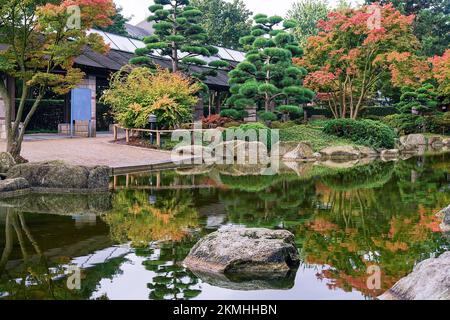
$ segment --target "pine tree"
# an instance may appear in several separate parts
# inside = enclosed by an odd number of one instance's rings
[[[155,4],[150,6],[149,9],[153,14],[147,19],[156,23],[152,26],[155,30],[154,34],[143,39],[146,47],[137,49],[135,52],[137,56],[129,61],[133,64],[154,66],[153,62],[147,55],[157,52],[170,58],[172,66],[172,72],[182,71],[189,72],[191,66],[209,66],[211,68],[204,72],[190,72],[191,76],[201,79],[207,76],[214,76],[217,68],[223,68],[228,66],[227,62],[220,60],[206,62],[202,57],[210,57],[218,53],[218,49],[206,43],[207,37],[206,33],[200,25],[200,20],[203,12],[190,5],[188,0],[154,0]]]
[[[265,112],[275,111],[275,106],[279,106],[280,112],[285,113],[288,108],[291,114],[295,107],[287,107],[282,105],[297,105],[311,101],[314,96],[313,92],[302,87],[303,79],[307,72],[304,68],[295,66],[292,62],[293,57],[301,57],[303,52],[296,42],[293,35],[289,31],[297,25],[291,20],[284,20],[278,16],[269,16],[259,14],[254,17],[255,24],[252,28],[251,35],[242,37],[240,41],[246,52],[246,58],[234,70],[229,73],[230,78],[229,82],[232,95],[228,100],[228,105],[239,110],[243,110],[248,106],[264,106]]]

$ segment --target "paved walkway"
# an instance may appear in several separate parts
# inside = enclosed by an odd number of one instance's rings
[[[142,167],[171,162],[171,152],[154,150],[130,146],[111,143],[113,139],[112,135],[108,134],[102,134],[95,138],[72,138],[62,137],[55,135],[28,135],[23,143],[22,156],[32,162],[48,161],[53,160],[61,160],[74,165],[86,165],[90,166],[99,165],[105,165],[115,169],[133,167]],[[0,151],[6,150],[6,143],[0,140]]]

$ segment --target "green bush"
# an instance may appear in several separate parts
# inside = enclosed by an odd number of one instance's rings
[[[361,116],[362,118],[375,117],[383,117],[399,113],[399,111],[396,107],[390,106],[383,107],[381,106],[377,106],[373,107],[368,107],[364,108],[361,112]]]
[[[245,114],[241,111],[239,111],[235,109],[224,109],[226,110],[222,110],[220,114],[221,117],[231,118],[235,120],[240,120],[244,118],[245,116]]]
[[[263,121],[274,121],[278,120],[278,118],[276,114],[272,112],[267,112],[263,111],[258,113],[258,118]]]
[[[223,132],[223,136],[225,140],[229,134],[230,131],[232,131],[231,134],[236,130],[241,130],[245,133],[249,131],[250,130],[255,130],[257,134],[257,138],[259,142],[260,133],[259,129],[260,130],[264,129],[267,130],[267,145],[269,149],[271,145],[271,129],[264,125],[264,124],[257,122],[253,123],[249,123],[241,124],[241,125],[237,127],[228,128]]]
[[[421,133],[426,132],[440,134],[446,134],[450,133],[450,113],[438,113],[433,115],[427,116],[422,116],[410,114],[400,114],[388,116],[383,118],[382,121],[386,124],[397,130],[399,134],[404,135],[416,133]]]
[[[387,125],[379,121],[369,120],[335,119],[328,122],[323,129],[324,133],[329,134],[348,139],[358,144],[369,146],[375,148],[385,148],[390,149],[394,148],[397,136],[394,130]]]

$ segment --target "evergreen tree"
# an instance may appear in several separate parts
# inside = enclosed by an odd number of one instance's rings
[[[203,12],[201,24],[206,31],[209,44],[234,49],[242,49],[238,39],[244,36],[249,35],[251,30],[252,25],[251,18],[252,14],[247,8],[245,4],[242,0],[233,0],[231,3],[224,0],[192,0],[191,4],[195,6]]]
[[[252,28],[251,35],[241,38],[240,42],[246,52],[246,58],[234,70],[229,73],[232,96],[228,100],[228,105],[242,111],[245,107],[259,105],[264,106],[265,112],[274,111],[277,105],[299,104],[309,102],[314,96],[313,92],[302,87],[303,79],[307,72],[304,68],[295,66],[292,62],[292,58],[302,56],[303,52],[289,31],[297,25],[291,20],[284,20],[278,16],[269,16],[259,14],[254,17],[255,24]],[[296,110],[291,107],[280,106],[280,112],[286,113],[287,109],[291,113]]]
[[[396,107],[403,113],[410,113],[414,111],[420,114],[428,113],[436,111],[436,108],[438,104],[437,98],[438,94],[437,94],[433,85],[431,84],[425,84],[418,88],[414,89],[409,87],[403,87],[401,91],[402,93],[400,100]]]
[[[126,29],[125,24],[129,22],[130,18],[125,17],[122,13],[123,8],[116,6],[116,11],[115,15],[111,17],[112,24],[106,27],[99,26],[95,26],[95,28],[114,34],[124,36],[129,36],[129,35]]]
[[[154,34],[143,39],[146,47],[137,49],[135,52],[137,56],[129,61],[133,64],[144,64],[154,66],[153,62],[147,55],[157,52],[170,58],[172,66],[172,72],[182,71],[189,72],[189,67],[194,66],[206,66],[213,67],[205,72],[192,72],[190,76],[201,79],[207,76],[212,76],[216,75],[215,68],[221,68],[229,66],[227,62],[219,60],[209,62],[205,61],[203,57],[210,57],[218,53],[218,49],[206,43],[207,37],[205,30],[201,27],[200,23],[202,12],[196,8],[189,5],[189,0],[154,0],[155,4],[150,6],[149,9],[153,14],[147,20],[156,22],[153,26],[155,30]]]

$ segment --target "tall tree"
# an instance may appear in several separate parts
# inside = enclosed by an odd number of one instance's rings
[[[368,3],[380,2],[384,4],[391,3],[402,13],[408,15],[414,14],[416,17],[414,23],[414,33],[421,42],[422,46],[421,52],[426,56],[442,55],[445,50],[449,48],[450,40],[450,2],[446,0],[365,0]]]
[[[153,61],[146,55],[158,52],[170,58],[172,67],[172,72],[183,71],[189,71],[189,66],[204,66],[208,65],[213,68],[225,67],[229,64],[221,60],[212,61],[208,63],[202,57],[209,57],[218,53],[218,49],[208,44],[207,43],[207,36],[205,31],[200,24],[202,12],[195,7],[189,5],[190,1],[186,0],[154,0],[155,4],[148,7],[152,14],[147,21],[154,21],[155,34],[144,39],[146,47],[137,49],[135,53],[138,56],[129,61],[133,64],[146,64],[154,67]],[[208,75],[215,75],[215,69],[210,69],[205,72],[191,72],[192,77],[201,79]]]
[[[242,47],[239,42],[240,38],[250,34],[252,24],[251,20],[252,12],[248,10],[245,4],[242,0],[234,0],[230,2],[223,0],[192,0],[191,4],[197,7],[203,14],[201,24],[206,31],[209,44],[234,49],[241,49]]]
[[[293,8],[289,10],[287,15],[288,19],[296,21],[297,25],[294,29],[293,32],[296,38],[302,46],[306,44],[307,38],[313,35],[317,35],[318,31],[317,25],[318,21],[326,19],[329,10],[327,0],[300,0],[293,4]]]
[[[278,16],[269,16],[259,14],[254,17],[255,23],[252,29],[251,35],[240,38],[246,52],[246,57],[229,75],[232,95],[228,101],[229,105],[239,109],[243,109],[248,106],[263,104],[265,112],[274,111],[276,104],[303,103],[312,99],[314,93],[302,87],[302,80],[306,73],[305,69],[293,65],[292,58],[302,56],[303,52],[289,31],[297,25],[293,20],[284,20]]]
[[[112,22],[108,17],[114,15],[114,6],[112,0],[71,0],[50,2],[37,0],[0,0],[0,43],[6,45],[6,49],[0,52],[0,93],[5,103],[5,122],[7,137],[7,150],[15,159],[20,159],[21,146],[26,129],[46,92],[51,91],[57,94],[64,94],[79,84],[82,80],[84,73],[73,66],[75,58],[81,54],[87,45],[97,52],[105,52],[107,48],[100,35],[86,33],[94,25],[105,26]],[[14,122],[12,118],[16,104],[10,99],[11,93],[5,83],[6,75],[17,79],[21,87],[21,95]],[[33,93],[35,100],[29,112],[25,114],[25,103],[30,93]]]
[[[110,33],[119,35],[124,36],[129,36],[125,26],[130,20],[130,18],[126,17],[122,14],[123,9],[119,6],[116,6],[116,13],[111,18],[112,22],[113,23],[105,27],[99,26],[94,26],[99,29]]]
[[[412,25],[414,16],[404,16],[390,4],[383,6],[376,5],[379,10],[370,11],[368,7],[331,12],[326,20],[319,23],[320,31],[319,35],[309,38],[304,59],[296,62],[300,65],[306,67],[310,72],[305,80],[305,85],[319,92],[318,97],[328,105],[336,118],[357,118],[364,107],[367,98],[374,94],[378,83],[389,75],[395,83],[412,84],[418,84],[426,78],[426,73],[427,63],[413,55],[419,46],[417,38],[412,34]],[[377,11],[381,14],[381,26],[370,22],[377,19]]]

